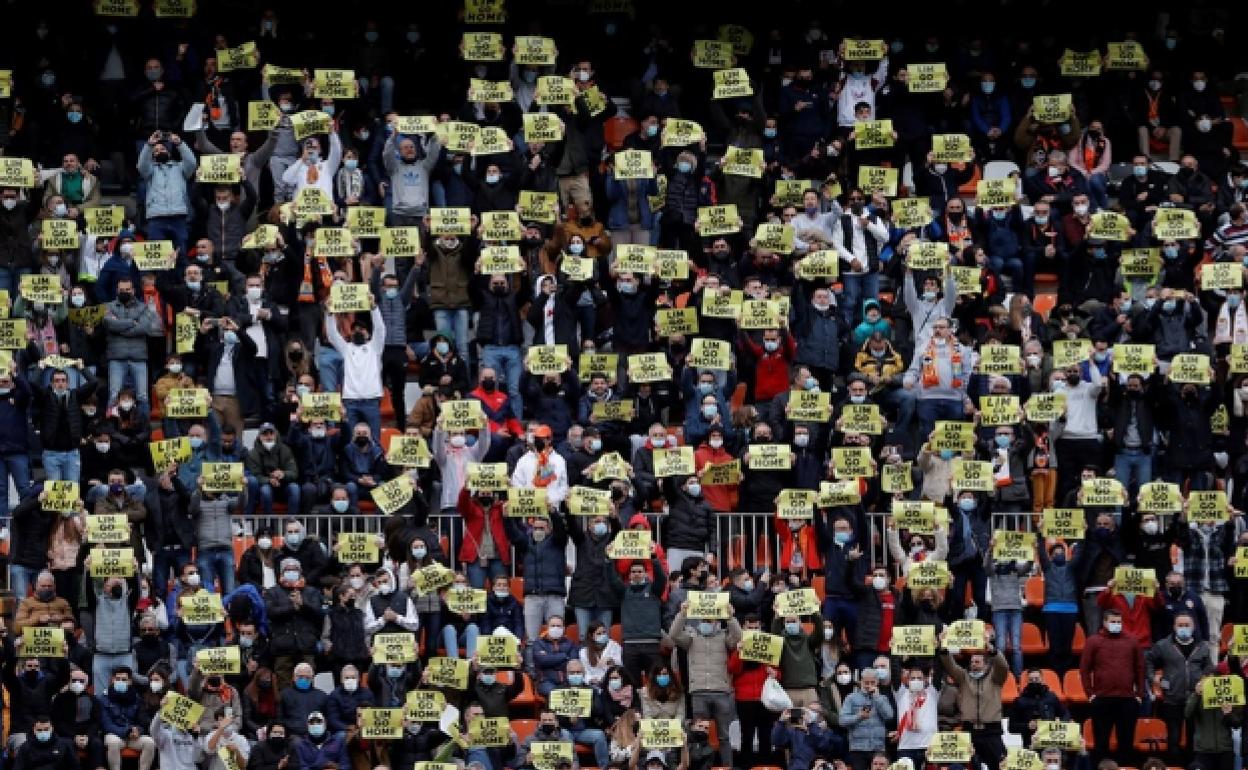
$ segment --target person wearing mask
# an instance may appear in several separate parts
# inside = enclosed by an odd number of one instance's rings
[[[519,755],[527,758],[526,762],[522,763],[520,767],[532,767],[531,748],[532,742],[552,742],[573,743],[573,736],[569,730],[561,726],[560,719],[552,709],[543,707],[539,711],[536,729],[533,734],[519,744]]]
[[[391,213],[395,226],[418,224],[428,213],[430,206],[430,183],[435,165],[442,154],[442,146],[437,134],[409,136],[400,134],[396,131],[389,134],[382,151],[384,170],[388,177],[389,191],[393,199]]]
[[[868,667],[879,654],[887,654],[891,648],[891,638],[898,614],[898,596],[890,587],[887,572],[881,565],[872,570],[870,581],[856,580],[850,582],[850,588],[857,601],[854,627],[851,636],[855,664]],[[881,683],[887,683],[887,674],[881,678]]]
[[[1224,769],[1234,760],[1233,732],[1242,728],[1244,721],[1244,707],[1227,704],[1215,707],[1206,702],[1201,680],[1197,682],[1185,706],[1185,715],[1192,725],[1190,745],[1196,763],[1202,767]]]
[[[1002,688],[1009,674],[1009,667],[1004,656],[989,642],[987,651],[971,653],[967,666],[963,667],[953,657],[953,652],[944,646],[944,634],[941,634],[938,654],[938,660],[956,687],[958,712],[963,729],[971,733],[972,745],[976,761],[992,766],[999,764],[1006,754],[1002,738]]]
[[[622,622],[623,649],[620,662],[626,671],[650,671],[661,659],[660,642],[665,633],[662,627],[662,599],[667,587],[667,578],[657,554],[657,544],[652,544],[650,565],[653,576],[647,574],[646,562],[634,559],[629,568],[627,585],[616,569],[609,570],[607,576],[620,601],[620,615]]]
[[[686,618],[689,606],[688,601],[683,601],[668,633],[676,646],[687,653],[692,709],[695,714],[704,714],[715,720],[720,735],[727,735],[730,724],[736,719],[735,703],[727,665],[729,655],[742,639],[742,629],[729,604],[729,617],[726,621],[698,620],[693,631]],[[721,740],[719,746],[720,765],[732,765],[732,748],[730,742]]]
[[[1054,692],[1046,685],[1042,670],[1032,668],[1026,671],[1023,686],[1011,709],[1010,723],[1012,732],[1021,734],[1024,746],[1030,747],[1038,720],[1070,720],[1070,714]]]
[[[1102,615],[1103,628],[1087,639],[1080,661],[1080,679],[1089,698],[1094,738],[1093,758],[1098,762],[1110,754],[1109,743],[1111,732],[1116,731],[1120,741],[1118,754],[1123,757],[1131,755],[1137,718],[1146,685],[1143,651],[1136,637],[1124,632],[1122,613],[1115,609],[1108,609]]]
[[[255,442],[245,461],[247,492],[247,515],[254,518],[258,504],[263,504],[264,514],[272,518],[274,499],[284,497],[289,510],[299,510],[300,498],[300,488],[298,483],[298,468],[291,448],[279,439],[276,427],[272,422],[266,422],[261,425]]]
[[[291,764],[295,760],[292,750],[292,746],[287,736],[285,723],[278,721],[271,720],[262,724],[261,728],[264,739],[258,741],[252,749],[248,759],[247,770],[281,770]]]
[[[126,747],[140,752],[139,765],[140,770],[150,770],[155,759],[156,746],[154,741],[138,722],[139,710],[138,690],[133,687],[133,676],[130,668],[122,666],[114,669],[110,676],[100,681],[111,682],[106,691],[96,696],[99,705],[109,770],[121,770],[121,748]]]
[[[876,212],[865,208],[866,195],[856,187],[848,196],[848,210],[836,221],[833,230],[831,247],[836,250],[840,260],[840,274],[844,283],[842,300],[846,324],[854,324],[861,320],[863,298],[878,297],[879,289],[880,253],[888,241],[889,233],[886,221]]]
[[[1219,568],[1236,552],[1234,547],[1239,527],[1234,519],[1215,524],[1207,522],[1189,522],[1186,509],[1176,516],[1176,540],[1182,552],[1183,564],[1183,582],[1187,590],[1198,595],[1204,608],[1211,641],[1217,637],[1222,627],[1229,586],[1227,578],[1229,570]],[[1172,432],[1182,432],[1177,423]],[[1184,422],[1178,424],[1191,425],[1195,423]]]
[[[76,747],[71,739],[58,736],[55,732],[51,717],[44,712],[33,716],[28,731],[21,733],[12,733],[10,739],[11,746],[14,739],[20,738],[13,753],[13,767],[17,770],[77,770],[79,765]]]
[[[328,729],[325,717],[320,708],[309,713],[306,718],[306,733],[297,739],[293,746],[292,753],[300,768],[325,768],[330,765],[342,768],[350,766],[346,741],[333,735]],[[293,733],[288,723],[288,733]]]
[[[665,481],[666,495],[671,504],[668,519],[668,535],[665,545],[669,572],[675,571],[688,556],[699,556],[712,551],[715,534],[715,513],[702,497],[702,486],[697,476],[690,476],[682,479]]]
[[[329,731],[333,737],[348,744],[353,741],[358,731],[358,709],[375,707],[376,702],[370,689],[360,687],[360,672],[356,666],[348,664],[339,669],[340,679],[339,686],[329,694],[325,704],[324,713]]]
[[[375,255],[370,286],[385,325],[381,370],[383,385],[388,388],[398,430],[403,431],[406,426],[406,372],[408,363],[407,332],[407,312],[413,302],[417,279],[423,272],[419,269],[410,269],[401,284],[398,275],[383,272],[384,257]],[[425,257],[421,254],[416,257],[416,268],[422,268]]]
[[[533,432],[533,447],[520,458],[511,477],[512,487],[528,488],[535,487],[547,489],[547,504],[557,506],[567,498],[569,484],[568,465],[562,456],[555,452],[553,446],[553,431],[547,425],[539,425]]]
[[[102,767],[104,760],[103,745],[99,737],[97,728],[100,718],[100,707],[94,696],[86,692],[89,679],[87,672],[75,666],[71,666],[68,687],[55,695],[52,700],[50,713],[56,733],[61,738],[73,738],[77,735],[91,735],[93,745],[89,749],[88,755]]]
[[[1071,652],[1079,611],[1080,590],[1075,570],[1075,560],[1068,558],[1069,551],[1074,545],[1060,542],[1049,546],[1042,541],[1037,543],[1037,552],[1045,587],[1043,614],[1051,664],[1058,674],[1063,676],[1073,663]]]
[[[904,686],[897,689],[895,706],[897,715],[898,757],[907,758],[917,767],[922,767],[933,735],[938,731],[937,709],[940,693],[928,678],[930,674],[924,667],[915,666],[905,671]]]
[[[191,148],[176,133],[166,134],[158,130],[149,137],[139,153],[137,168],[145,187],[143,198],[144,232],[149,240],[169,240],[178,252],[184,252],[188,235],[189,185],[196,172],[197,160]],[[179,153],[179,160],[173,160],[174,149]]]
[[[28,382],[34,394],[40,420],[43,467],[49,480],[81,481],[81,457],[79,448],[87,430],[81,405],[95,394],[99,383],[88,369],[82,372],[84,382],[76,388],[71,388],[68,373],[63,369],[56,369],[51,374],[50,387],[43,387],[36,378]],[[46,358],[39,361],[39,370],[46,368]],[[146,390],[146,380],[142,385]]]
[[[1167,751],[1172,756],[1180,756],[1181,737],[1185,734],[1188,738],[1185,748],[1191,751],[1195,725],[1186,717],[1185,710],[1188,699],[1196,690],[1197,682],[1214,671],[1215,666],[1214,651],[1209,643],[1198,638],[1195,618],[1191,614],[1183,613],[1174,617],[1173,632],[1152,645],[1144,655],[1145,669],[1145,681],[1150,688],[1155,709],[1166,725]]]
[[[380,402],[383,391],[381,372],[381,361],[386,335],[386,326],[376,299],[370,295],[372,332],[358,321],[352,324],[350,343],[344,339],[334,319],[326,318],[325,331],[331,345],[344,358],[343,404],[345,412],[343,418],[344,424],[353,425],[362,421],[369,425],[372,435],[380,435]]]
[[[398,590],[397,580],[391,569],[382,568],[375,574],[373,582],[374,591],[368,599],[364,607],[363,622],[363,631],[371,639],[376,633],[418,633],[419,621],[415,606],[408,594]]]
[[[1186,614],[1191,615],[1196,623],[1195,638],[1203,642],[1212,641],[1206,612],[1203,602],[1198,594],[1187,589],[1183,575],[1175,570],[1165,575],[1164,611],[1154,616],[1154,639],[1166,637],[1174,625],[1174,621],[1179,615]],[[1177,529],[1178,522],[1172,522],[1172,529]],[[1154,574],[1160,574],[1163,570],[1157,569]],[[1169,546],[1167,546],[1167,557],[1169,554]]]
[[[919,436],[929,436],[938,420],[960,420],[973,412],[974,405],[965,392],[969,382],[972,352],[960,343],[953,334],[949,317],[931,321],[931,336],[925,349],[917,348],[912,363],[903,380],[905,388],[915,391]]]
[[[293,675],[295,683],[294,691],[306,693],[311,686],[311,667],[309,663],[313,658],[324,615],[322,594],[318,589],[306,584],[299,561],[291,556],[281,559],[278,585],[264,591],[265,609],[271,622],[272,632],[271,648],[274,656],[274,671],[279,682],[288,687]],[[286,718],[288,727],[292,733],[303,730],[302,716],[294,722]],[[298,674],[300,667],[305,667],[309,673],[305,676]],[[283,693],[284,700],[290,689]]]
[[[886,723],[892,720],[894,713],[892,704],[880,691],[880,686],[875,668],[865,668],[860,672],[858,689],[850,693],[843,702],[837,720],[839,726],[847,731],[849,765],[855,770],[868,770],[872,765],[872,755],[885,750],[885,740],[888,729]]]
[[[1054,392],[1064,393],[1066,400],[1066,415],[1065,428],[1056,443],[1058,478],[1056,499],[1063,500],[1078,485],[1080,470],[1089,465],[1097,466],[1103,453],[1102,442],[1103,438],[1097,419],[1097,404],[1105,382],[1093,358],[1095,354],[1090,352],[1086,380],[1079,366],[1067,366],[1062,379],[1053,381]]]

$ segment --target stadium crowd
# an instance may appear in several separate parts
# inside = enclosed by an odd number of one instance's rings
[[[1248,202],[1248,125],[1236,113],[1241,58],[1231,9],[1195,4],[1090,35],[1046,28],[902,34],[791,8],[784,21],[668,29],[628,2],[524,4],[481,0],[313,20],[298,6],[107,0],[61,10],[7,3],[12,41],[0,54],[0,467],[13,614],[0,628],[7,766],[19,770],[244,770],[642,769],[947,770],[1239,769],[1248,627]]]

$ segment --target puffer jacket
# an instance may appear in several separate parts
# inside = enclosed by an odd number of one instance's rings
[[[687,625],[685,610],[681,609],[673,620],[669,635],[675,644],[688,652],[689,692],[732,692],[732,683],[727,667],[729,655],[742,639],[742,628],[735,617],[729,617],[726,627],[717,623],[714,633],[708,636],[697,633],[691,633]]]
[[[204,498],[197,490],[190,498],[189,513],[196,521],[197,545],[200,549],[209,548],[232,548],[233,538],[230,515],[237,506],[238,496],[225,494],[209,499]]]
[[[668,498],[671,502],[665,541],[666,547],[704,551],[713,547],[715,524],[714,520],[715,514],[703,497],[694,498],[690,496],[680,487],[674,487],[669,490]]]
[[[461,238],[457,248],[448,251],[439,246],[435,238],[428,246],[426,252],[429,256],[429,304],[432,309],[452,309],[467,308],[471,305],[469,289],[477,253],[476,242],[470,239]]]
[[[612,520],[610,531],[601,538],[587,532],[580,522],[568,520],[564,524],[576,548],[576,567],[572,576],[567,601],[568,606],[575,608],[613,608],[619,606],[619,598],[611,588],[608,573],[614,570],[614,561],[605,554],[618,528],[618,522]]]
[[[106,353],[109,360],[132,361],[146,361],[148,357],[148,337],[160,336],[162,329],[160,319],[153,309],[145,303],[137,300],[132,300],[128,303],[123,303],[119,300],[115,300],[108,305],[105,317],[105,326],[107,330]]]
[[[1003,715],[1001,696],[1003,686],[1010,673],[1009,667],[1003,654],[999,651],[989,662],[990,667],[989,674],[978,679],[970,677],[968,671],[957,663],[945,649],[939,652],[939,661],[957,686],[957,701],[962,721],[986,724],[1000,723]]]
[[[878,692],[870,695],[859,689],[849,694],[844,700],[838,717],[839,725],[846,729],[850,751],[884,751],[887,732],[886,722],[892,719],[894,712],[888,698]],[[862,717],[860,711],[866,707],[871,707],[871,712],[866,718]]]
[[[524,573],[524,591],[526,596],[563,596],[565,592],[565,583],[567,534],[564,519],[559,516],[550,517],[551,531],[541,543],[534,540],[529,529],[520,519],[512,517],[503,518],[508,539],[516,549],[517,556],[523,559]]]
[[[673,172],[669,179],[663,212],[663,221],[692,226],[696,220],[698,207],[701,199],[698,168],[689,173]]]
[[[146,83],[131,96],[132,103],[137,106],[138,117],[137,122],[138,135],[145,139],[157,130],[177,130],[185,111],[183,95],[179,90],[169,88],[168,82],[163,90],[157,91],[152,84]]]
[[[139,174],[147,182],[146,207],[145,211],[147,218],[170,216],[186,216],[189,212],[188,181],[194,177],[196,169],[196,157],[187,144],[179,145],[180,162],[170,161],[158,164],[154,163],[150,144],[144,144],[137,163]]]

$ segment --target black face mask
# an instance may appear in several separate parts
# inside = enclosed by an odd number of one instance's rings
[[[126,304],[134,300],[134,294],[131,292],[123,291],[117,293],[117,298],[121,303]]]
[[[359,436],[360,437],[355,437],[354,442],[357,446],[363,448],[368,447],[371,442],[369,437]]]
[[[266,739],[269,746],[279,751],[284,749],[287,745],[287,738],[284,736],[273,736]]]
[[[540,452],[545,450],[549,445],[549,441],[545,438],[534,438],[533,443],[535,449]]]
[[[1072,375],[1067,375],[1065,379],[1068,385],[1073,386],[1077,386],[1081,380],[1081,376],[1077,374]]]
[[[505,296],[508,294],[508,290],[506,286],[491,286],[491,292],[496,296]]]
[[[495,379],[486,378],[481,381],[481,386],[484,391],[488,392],[492,392],[497,388],[497,383]]]
[[[582,216],[579,220],[580,226],[588,226],[592,225],[594,220],[592,216]]]
[[[352,343],[359,345],[363,345],[367,343],[368,339],[365,333],[361,331],[357,331],[352,333]]]
[[[294,349],[289,352],[289,357],[291,361],[297,362],[303,360],[303,353],[302,349]]]
[[[548,395],[554,395],[558,394],[560,388],[559,383],[548,382],[543,384],[543,392]]]
[[[962,221],[964,213],[960,211],[950,211],[948,214],[949,220],[956,223]]]
[[[123,587],[120,585],[114,585],[110,590],[110,594],[113,599],[121,599],[123,595]]]

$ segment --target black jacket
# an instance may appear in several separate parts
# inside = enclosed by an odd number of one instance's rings
[[[476,338],[479,344],[486,345],[519,346],[523,340],[522,324],[515,292],[510,290],[504,295],[500,296],[494,294],[487,288],[479,294],[479,317],[476,329]],[[501,321],[503,328],[498,329]]]
[[[666,535],[664,542],[668,548],[690,549],[703,552],[716,550],[715,535],[715,513],[702,497],[694,498],[690,496],[679,486],[670,480],[666,484],[666,496],[670,502],[670,511],[666,521]]]
[[[53,516],[57,515],[42,511],[38,496],[43,487],[42,483],[36,483],[28,490],[26,495],[12,511],[12,540],[10,560],[13,565],[37,569],[46,568],[48,561],[47,554]]]
[[[610,519],[610,532],[599,538],[586,531],[586,521],[573,520],[569,513],[565,525],[569,536],[576,547],[576,567],[572,576],[567,601],[568,605],[575,608],[613,608],[619,606],[619,599],[612,589],[608,577],[608,572],[615,569],[615,562],[606,555],[606,550],[619,528],[618,520]]]
[[[84,383],[77,388],[71,388],[64,399],[57,399],[50,388],[45,388],[35,379],[30,382],[35,395],[39,418],[40,436],[45,449],[52,449],[58,451],[68,451],[79,448],[83,437],[83,414],[79,405],[94,393],[98,385],[98,380],[88,371],[83,371]],[[63,419],[68,429],[68,435],[60,433]]]
[[[31,734],[18,750],[12,765],[13,770],[78,770],[79,764],[76,750],[71,740],[54,735],[47,744],[41,743]]]
[[[275,655],[302,653],[311,654],[315,652],[316,644],[321,632],[324,613],[322,593],[315,588],[304,587],[301,591],[303,601],[301,607],[297,609],[291,599],[291,592],[278,585],[264,591],[264,598],[272,630],[272,649]]]

